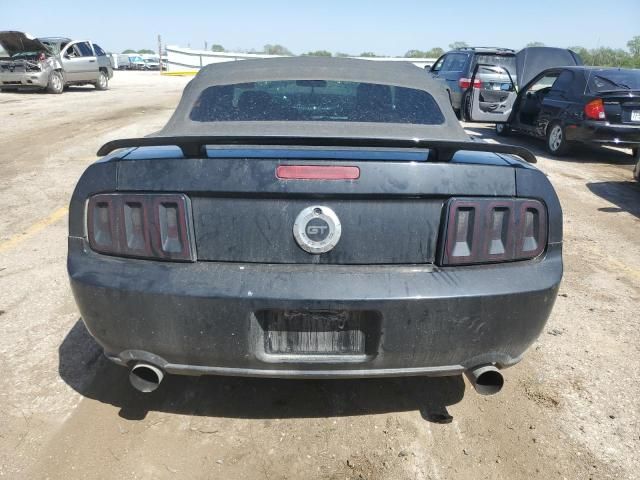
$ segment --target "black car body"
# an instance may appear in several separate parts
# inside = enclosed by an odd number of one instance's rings
[[[498,133],[506,133],[511,129],[541,138],[546,138],[546,147],[550,153],[558,155],[565,153],[573,142],[601,145],[608,145],[631,148],[636,156],[640,141],[640,70],[594,67],[564,67],[545,70],[532,79],[519,93],[507,124],[498,127]]]
[[[322,378],[454,374],[490,371],[485,382],[495,382],[497,369],[515,364],[542,330],[554,303],[562,273],[562,212],[556,195],[545,175],[518,157],[536,161],[528,151],[515,147],[472,142],[457,122],[444,92],[417,67],[362,60],[305,57],[234,62],[207,66],[190,82],[169,124],[155,136],[110,142],[98,151],[108,155],[89,167],[79,181],[70,203],[68,268],[72,289],[86,326],[115,363],[144,370],[157,383],[159,373]]]
[[[471,47],[464,47],[447,52],[438,59],[430,69],[431,75],[442,83],[450,98],[451,104],[454,110],[459,117],[466,120],[470,117],[469,108],[469,94],[474,72],[480,64],[479,70],[483,75],[483,82],[478,78],[476,83],[485,102],[502,102],[506,97],[506,93],[501,90],[500,86],[516,79],[516,55],[514,50],[503,48]]]

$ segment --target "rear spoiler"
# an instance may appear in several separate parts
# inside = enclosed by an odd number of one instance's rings
[[[186,158],[199,158],[206,157],[205,146],[210,145],[295,146],[335,147],[407,148],[420,149],[429,149],[431,161],[450,161],[456,152],[461,151],[484,152],[515,155],[530,163],[536,163],[537,159],[530,151],[522,147],[512,145],[490,144],[481,142],[416,139],[351,138],[345,137],[310,137],[262,136],[161,136],[159,137],[149,137],[122,139],[107,142],[97,152],[97,156],[104,156],[118,149],[127,148],[157,146],[178,146]]]

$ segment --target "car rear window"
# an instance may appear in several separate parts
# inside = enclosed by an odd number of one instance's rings
[[[444,117],[434,98],[426,91],[396,86],[345,81],[307,80],[283,80],[279,81],[266,81],[208,87],[202,92],[190,114],[190,120],[201,122],[234,121],[325,121],[393,123],[435,125],[444,123]]]
[[[501,67],[505,69],[509,72],[512,77],[515,77],[516,73],[516,57],[513,55],[478,55],[476,58],[476,64],[486,64]]]
[[[593,92],[615,91],[626,90],[640,90],[640,70],[633,70],[616,69],[612,70],[597,70],[589,72],[589,89]]]

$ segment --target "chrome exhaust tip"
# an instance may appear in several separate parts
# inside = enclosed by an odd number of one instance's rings
[[[485,395],[493,395],[500,392],[504,384],[504,377],[496,367],[492,365],[484,365],[467,370],[465,374],[470,382],[473,386],[478,394]]]
[[[132,386],[137,390],[144,393],[149,393],[155,391],[159,386],[163,379],[164,375],[163,371],[159,368],[149,364],[139,363],[131,368],[129,379]]]

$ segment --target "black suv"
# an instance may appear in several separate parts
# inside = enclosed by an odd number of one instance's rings
[[[516,56],[514,50],[503,48],[477,47],[464,47],[444,53],[429,70],[432,75],[443,82],[448,93],[453,108],[459,118],[467,121],[470,117],[469,93],[472,80],[481,91],[482,101],[499,103],[503,101],[509,92],[501,89],[502,84],[516,82]],[[482,73],[482,80],[473,77],[479,64],[481,64],[476,73]]]

